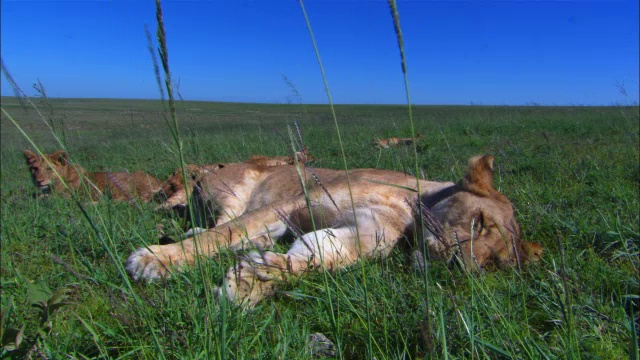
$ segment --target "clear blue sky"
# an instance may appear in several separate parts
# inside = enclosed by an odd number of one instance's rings
[[[605,105],[639,102],[638,0],[580,1],[460,1],[400,0],[398,4],[408,60],[410,86],[414,104],[486,104]],[[327,99],[312,45],[298,2],[294,0],[262,0],[168,1],[163,4],[172,72],[184,99],[199,100],[286,103],[292,98],[283,74],[293,82],[305,103],[326,103]],[[1,0],[1,56],[16,81],[28,95],[35,95],[31,85],[39,79],[53,97],[159,98],[144,31],[147,23],[155,36],[155,6],[152,0],[74,1]],[[395,35],[389,11],[385,0],[309,0],[305,3],[324,63],[334,101],[338,103],[405,103],[404,87]],[[11,88],[2,77],[2,95],[12,95]],[[616,85],[624,84],[628,95],[623,97]]]

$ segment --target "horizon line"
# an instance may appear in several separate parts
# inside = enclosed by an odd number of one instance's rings
[[[639,100],[637,100],[627,103],[620,102],[608,104],[548,104],[534,101],[518,104],[508,104],[486,103],[469,101],[468,103],[412,103],[411,106],[484,106],[507,107],[636,107],[640,106]],[[196,102],[207,103],[259,105],[280,105],[303,106],[311,105],[316,106],[329,105],[329,103],[319,102],[300,103],[271,101],[231,101],[215,100],[173,99],[177,102]],[[58,100],[85,100],[140,101],[168,101],[168,99],[148,98],[128,98],[106,97],[59,97],[47,96],[47,99]],[[343,106],[407,106],[407,103],[344,103],[334,102],[334,105]],[[0,98],[5,99],[14,99],[19,103],[21,98],[38,99],[41,97],[31,96],[1,95]]]

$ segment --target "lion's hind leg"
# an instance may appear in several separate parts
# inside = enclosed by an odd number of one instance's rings
[[[252,307],[256,305],[260,300],[273,294],[278,281],[286,280],[286,276],[300,276],[309,271],[333,270],[354,264],[362,257],[368,257],[378,253],[366,250],[368,244],[375,243],[382,232],[375,229],[367,230],[356,233],[355,227],[346,226],[337,228],[326,228],[308,233],[297,239],[286,254],[271,252],[252,252],[248,254],[229,270],[225,278],[219,295],[226,295],[231,302],[241,305]],[[393,236],[398,234],[386,234]]]
[[[357,259],[357,255],[350,243],[354,243],[354,235],[351,228],[343,228],[335,229],[328,228],[305,234],[296,240],[286,254],[271,252],[251,252],[246,255],[233,267],[226,274],[221,291],[234,303],[251,307],[255,306],[260,300],[274,294],[276,282],[283,280],[288,276],[299,276],[308,271],[324,268],[332,269],[353,264]]]

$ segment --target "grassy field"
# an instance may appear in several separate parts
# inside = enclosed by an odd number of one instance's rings
[[[544,260],[521,271],[489,271],[472,276],[457,268],[434,262],[425,277],[414,272],[405,251],[398,249],[386,260],[361,262],[357,266],[330,274],[327,282],[321,273],[282,286],[277,294],[248,312],[214,299],[211,291],[236,258],[229,252],[169,280],[151,284],[131,283],[123,273],[122,263],[135,247],[157,242],[157,225],[164,225],[172,235],[180,235],[180,220],[153,211],[153,204],[103,203],[83,206],[95,230],[75,202],[59,197],[32,199],[35,190],[21,152],[32,147],[3,113],[1,121],[1,297],[4,356],[68,358],[314,358],[308,339],[312,333],[323,333],[337,346],[335,357],[388,359],[405,358],[532,358],[637,359],[639,238],[639,120],[637,107],[565,107],[415,106],[416,132],[425,134],[418,146],[421,175],[430,179],[455,181],[463,175],[468,157],[487,152],[496,156],[496,187],[513,201],[524,238],[545,245]],[[297,119],[317,167],[341,168],[342,160],[328,106],[179,102],[178,117],[187,162],[200,164],[243,160],[254,154],[286,155],[290,147],[287,128]],[[51,119],[73,159],[89,170],[133,171],[142,169],[164,179],[179,163],[160,101],[59,99],[39,104],[44,116]],[[410,135],[406,106],[344,106],[336,107],[349,167],[371,167],[413,172],[414,154],[410,148],[376,150],[370,145],[373,138]],[[2,98],[2,106],[44,153],[60,148],[48,127],[33,109],[21,106],[15,98]],[[17,335],[21,339],[20,352],[8,352]]]

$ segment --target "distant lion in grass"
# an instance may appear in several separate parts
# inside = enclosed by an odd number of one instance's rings
[[[403,138],[396,137],[392,137],[387,139],[373,139],[372,144],[378,149],[394,147],[402,145],[407,145],[405,146],[411,145],[415,142],[420,140],[423,138],[423,134],[418,134],[415,138],[411,137]]]
[[[72,164],[67,153],[63,150],[58,150],[51,154],[45,154],[41,156],[29,150],[25,150],[24,155],[32,176],[34,183],[42,195],[57,193],[68,196],[70,191],[84,191],[95,202],[107,193],[112,199],[120,201],[128,201],[136,199],[146,202],[150,201],[158,191],[162,189],[163,182],[151,175],[141,171],[131,173],[127,172],[88,172],[78,164]]]
[[[154,279],[167,277],[173,272],[194,264],[198,256],[213,257],[223,248],[253,250],[241,257],[228,272],[218,293],[239,305],[253,306],[266,297],[274,294],[276,284],[290,277],[322,269],[332,270],[355,264],[361,259],[386,257],[404,235],[411,239],[415,235],[426,243],[431,259],[449,260],[456,258],[468,269],[477,269],[493,264],[505,267],[512,267],[538,260],[542,252],[540,244],[522,242],[511,201],[493,187],[493,157],[489,155],[471,157],[466,175],[458,183],[421,180],[400,172],[371,169],[350,169],[348,177],[344,171],[321,169],[312,170],[293,166],[264,167],[246,164],[229,165],[217,170],[217,175],[204,177],[202,186],[209,189],[203,194],[219,204],[221,217],[214,228],[178,243],[140,248],[131,254],[126,263],[126,269],[134,279]],[[288,234],[296,238],[287,253],[270,252],[275,240]],[[304,196],[303,185],[308,189],[308,196]],[[416,253],[423,247],[417,246]]]

